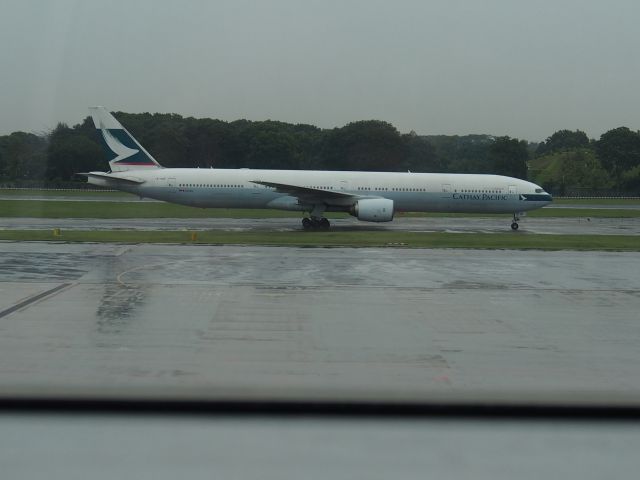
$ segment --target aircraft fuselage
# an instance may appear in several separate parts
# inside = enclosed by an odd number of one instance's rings
[[[539,208],[551,202],[551,196],[534,183],[500,175],[375,172],[283,170],[163,168],[111,173],[109,177],[135,178],[140,184],[120,185],[102,178],[89,178],[89,182],[122,190],[141,196],[189,206],[205,208],[269,208],[305,211],[313,206],[289,194],[280,192],[275,188],[255,183],[259,181],[289,184],[321,191],[347,193],[361,198],[383,198],[392,200],[396,211],[408,212],[497,213],[512,213],[523,212]],[[337,198],[326,201],[326,211],[348,211],[353,202],[346,199]]]

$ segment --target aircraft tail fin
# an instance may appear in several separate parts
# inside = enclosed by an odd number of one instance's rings
[[[89,108],[96,129],[100,130],[103,143],[112,172],[117,172],[153,168],[163,168],[135,139],[115,118],[106,108],[98,106]]]

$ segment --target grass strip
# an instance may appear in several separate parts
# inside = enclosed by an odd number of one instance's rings
[[[0,200],[0,217],[63,218],[101,218],[105,219],[126,218],[275,218],[300,217],[301,213],[282,211],[258,209],[205,209],[160,202],[107,202],[93,201],[89,202],[43,201]]]
[[[528,217],[539,218],[640,218],[640,209],[618,209],[612,208],[600,209],[578,208],[544,208],[526,213]]]
[[[304,231],[280,232],[180,231],[135,231],[129,230],[95,231],[61,231],[56,236],[52,230],[0,230],[0,240],[19,241],[109,242],[136,243],[224,244],[317,247],[389,247],[436,248],[553,250],[640,251],[640,239],[636,236],[608,235],[548,235],[513,232],[489,234],[476,234],[437,232],[379,232],[373,231],[351,232],[308,232]]]
[[[632,205],[640,205],[640,199],[636,198],[629,199],[619,198],[554,198],[554,204],[559,205],[623,205],[627,206]]]
[[[138,196],[122,191],[98,190],[85,190],[79,189],[75,190],[69,189],[50,190],[42,189],[0,189],[0,196],[9,197],[41,197],[45,198],[66,197],[74,197],[91,199],[96,198],[115,198],[134,199]]]
[[[261,209],[233,209],[215,208],[205,209],[160,202],[109,202],[91,201],[83,202],[24,200],[0,200],[0,217],[15,218],[19,217],[40,218],[100,218],[104,219],[145,218],[300,218],[302,213],[285,211]],[[562,218],[640,218],[640,209],[616,209],[554,208],[537,210],[528,213],[529,217]],[[510,214],[496,214],[414,213],[399,213],[397,217],[468,217],[472,216],[489,217],[508,217]],[[329,212],[327,218],[347,218],[347,214]]]

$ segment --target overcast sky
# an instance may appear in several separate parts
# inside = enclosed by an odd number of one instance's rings
[[[609,129],[623,125],[640,129],[640,1],[547,0],[323,1],[284,0],[270,1],[73,1],[1,0],[0,5],[0,135],[19,130],[39,132],[51,129],[59,120],[74,125],[88,115],[87,106],[97,105],[128,112],[174,112],[186,116],[257,120],[270,119],[332,127],[363,119],[379,119],[391,122],[402,132],[413,130],[420,134],[457,134],[484,133],[542,140],[560,128],[581,129],[596,138]]]

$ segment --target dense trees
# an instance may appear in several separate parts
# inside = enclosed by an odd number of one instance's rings
[[[609,131],[602,135],[599,141],[596,142],[595,149],[598,156],[603,167],[611,173],[619,181],[627,171],[640,166],[640,133],[632,131],[625,127],[620,127]]]
[[[299,124],[295,125],[274,121],[255,122],[244,120],[225,122],[219,120],[186,118],[173,114],[132,114],[117,112],[115,116],[161,164],[167,167],[303,169],[368,170],[395,171],[445,171],[446,167],[428,140],[415,134],[403,135],[390,123],[374,120],[353,122],[343,127],[325,130],[309,125]],[[0,138],[0,178],[13,180],[21,178],[56,180],[73,180],[75,172],[106,169],[107,165],[103,158],[98,133],[93,126],[91,119],[87,117],[79,124],[72,127],[59,123],[45,138],[22,133]],[[19,174],[1,162],[4,157],[11,157],[13,162],[26,166],[24,155],[18,156],[1,146],[10,143],[14,136],[28,136],[41,142],[41,169],[28,175]]]
[[[575,148],[545,155],[531,162],[530,167],[530,177],[549,191],[563,195],[567,193],[580,190],[599,191],[611,189],[615,185],[607,171],[603,168],[594,151],[587,148]]]
[[[310,125],[285,123],[271,120],[258,122],[243,120],[228,122],[212,119],[185,118],[176,114],[133,114],[118,112],[114,114],[162,165],[169,167],[368,170],[391,171],[478,173],[492,173],[530,179],[557,193],[573,189],[613,189],[637,191],[640,187],[640,133],[621,127],[605,132],[598,141],[590,140],[583,131],[559,130],[538,145],[514,138],[483,135],[449,136],[420,136],[414,133],[402,134],[391,124],[377,120],[356,121],[339,128],[323,129]],[[0,137],[0,180],[5,182],[38,181],[53,182],[80,181],[74,173],[107,169],[99,136],[88,116],[80,124],[70,127],[61,123],[46,135],[17,132]]]
[[[554,153],[560,151],[564,151],[572,149],[588,147],[590,142],[585,132],[579,130],[573,131],[564,129],[556,132],[545,140],[545,141],[539,144],[535,152],[537,156]]]
[[[488,150],[490,145],[495,141],[494,137],[486,135],[449,136],[441,135],[424,137],[433,145],[438,161],[436,167],[433,171],[459,173],[492,173],[488,160]]]
[[[536,158],[529,163],[529,178],[551,191],[561,194],[583,191],[601,191],[614,190],[638,194],[640,190],[640,134],[625,127],[620,127],[605,132],[598,141],[589,140],[584,132],[579,131],[560,130],[539,145],[536,151]]]
[[[42,178],[45,174],[47,163],[47,158],[46,154],[47,142],[45,137],[23,132],[15,132],[5,136],[0,136],[0,178],[17,179]]]
[[[493,173],[500,174],[525,179],[527,178],[527,162],[529,159],[528,145],[526,141],[514,139],[505,136],[497,138],[489,147],[488,157]]]
[[[344,127],[331,130],[324,138],[321,153],[324,158],[325,168],[334,170],[369,170],[390,171],[402,169],[405,155],[403,138],[391,124],[384,122],[371,120],[350,123]]]
[[[46,178],[58,180],[72,179],[75,173],[96,170],[100,170],[104,163],[101,159],[103,153],[99,145],[94,141],[75,129],[71,129],[66,125],[61,123],[50,133],[47,152]]]

